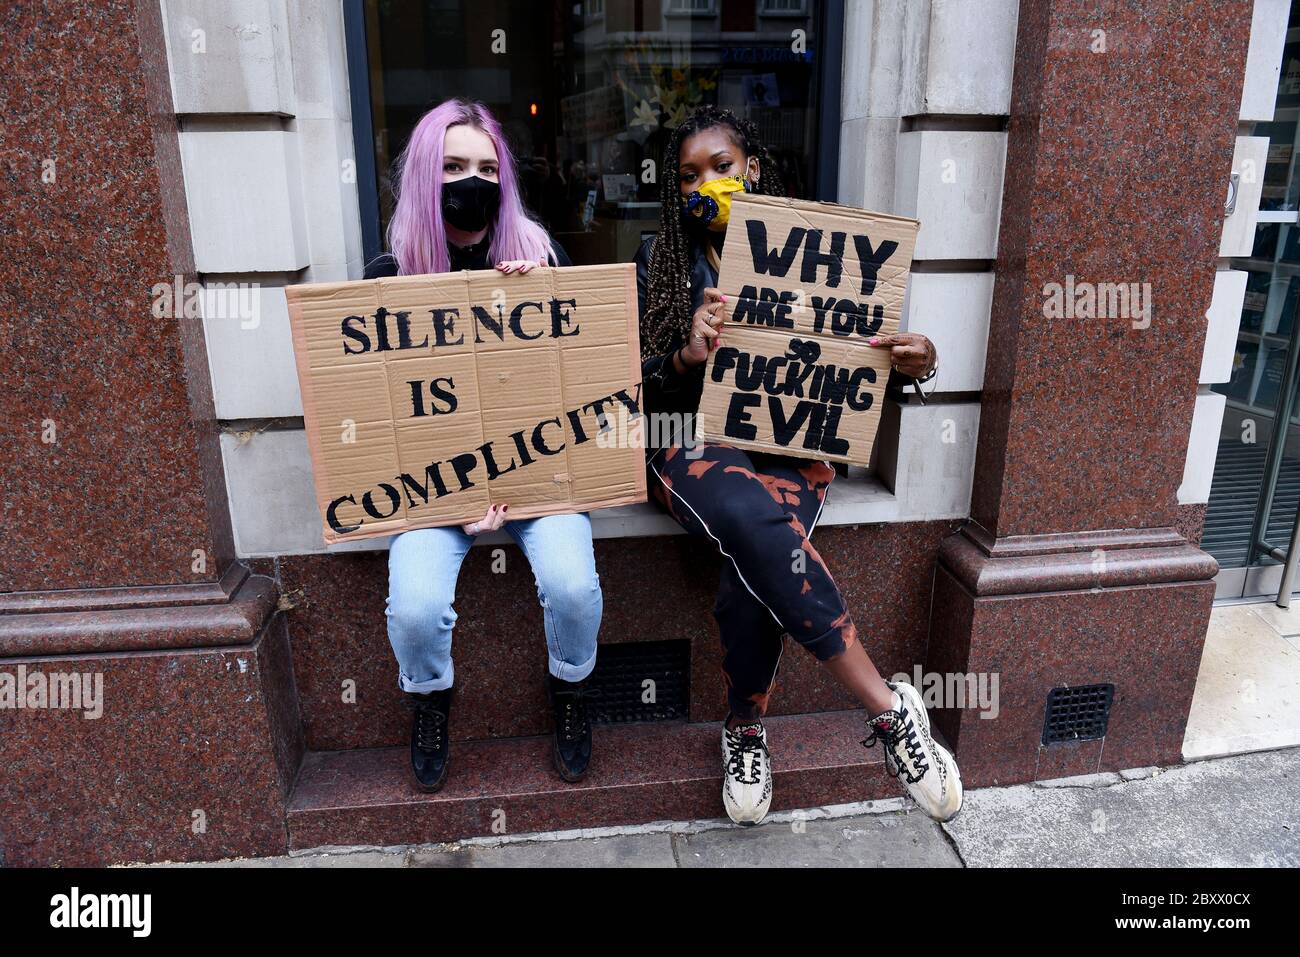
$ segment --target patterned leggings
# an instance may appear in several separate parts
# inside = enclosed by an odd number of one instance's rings
[[[687,532],[711,539],[725,558],[714,613],[719,626],[724,653],[722,666],[729,708],[738,719],[752,719],[765,713],[787,633],[822,661],[836,658],[858,639],[852,618],[827,566],[809,540],[834,473],[827,463],[739,450],[728,445],[705,443],[694,458],[679,447],[665,448],[651,457],[649,483],[655,497]]]

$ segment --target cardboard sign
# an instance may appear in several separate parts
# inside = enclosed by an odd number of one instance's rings
[[[392,534],[418,528],[480,521],[490,504],[509,504],[511,520],[645,501],[644,450],[605,440],[620,406],[634,416],[639,402],[640,367],[634,265],[535,268],[525,276],[488,270],[286,287],[307,434],[325,541],[330,544]]]
[[[791,456],[868,465],[890,369],[889,350],[866,345],[872,336],[897,332],[919,221],[837,205],[750,194],[735,194],[721,260],[719,289],[727,298],[723,342],[709,357],[699,410],[701,434],[709,440]]]

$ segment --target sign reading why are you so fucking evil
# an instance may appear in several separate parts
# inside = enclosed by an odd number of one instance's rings
[[[700,409],[701,433],[706,439],[778,454],[868,465],[890,368],[890,350],[869,346],[870,338],[897,332],[919,225],[915,220],[836,205],[741,193],[734,198],[721,260],[718,288],[726,297],[722,344],[709,355]]]
[[[644,451],[625,442],[598,441],[620,408],[636,415],[640,369],[633,265],[536,268],[527,274],[506,276],[489,270],[286,287],[305,423],[325,541],[331,543],[395,534],[413,528],[466,523],[481,519],[490,504],[508,504],[512,520],[645,501]]]

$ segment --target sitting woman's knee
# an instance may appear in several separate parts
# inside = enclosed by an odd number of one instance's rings
[[[580,614],[600,605],[603,599],[599,578],[595,571],[585,574],[563,574],[540,584],[539,591],[544,602],[561,615],[568,613]]]
[[[390,593],[387,602],[386,613],[390,622],[405,630],[422,631],[430,629],[445,630],[451,629],[457,618],[452,603],[454,595],[440,593],[435,590]]]

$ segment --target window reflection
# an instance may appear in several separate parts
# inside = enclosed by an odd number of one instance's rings
[[[789,195],[816,195],[818,4],[804,0],[574,0],[546,3],[368,0],[365,7],[381,230],[387,226],[393,202],[389,170],[420,114],[452,95],[483,100],[500,119],[518,158],[522,191],[528,205],[579,264],[629,261],[643,237],[658,230],[659,170],[668,134],[697,106],[716,103],[758,123]]]

